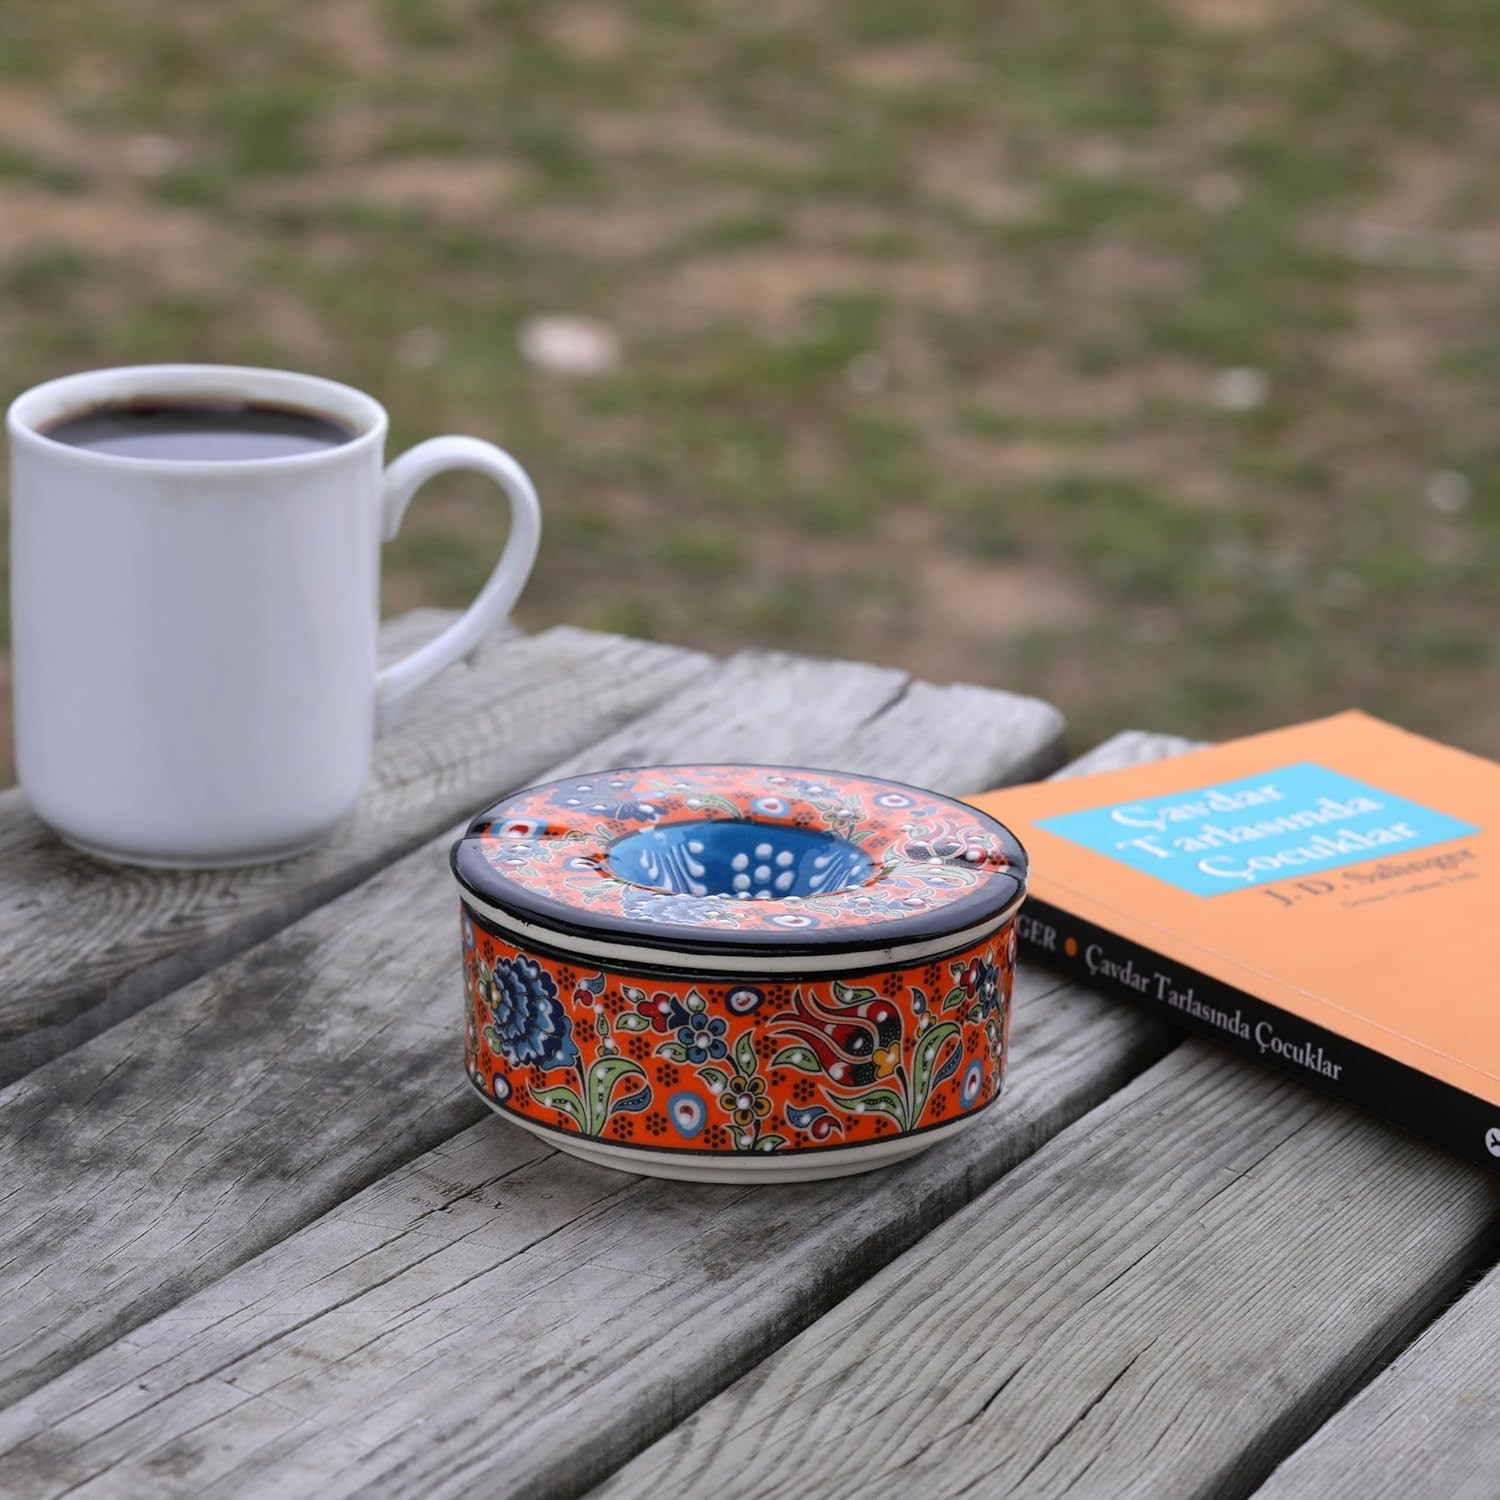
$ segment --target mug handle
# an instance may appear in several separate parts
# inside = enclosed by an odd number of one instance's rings
[[[440,473],[455,470],[475,472],[493,479],[508,496],[512,526],[507,546],[482,589],[462,616],[433,640],[377,673],[377,734],[385,731],[398,719],[408,697],[445,668],[470,655],[505,618],[529,577],[538,550],[541,522],[538,497],[529,476],[511,455],[490,443],[464,436],[443,436],[420,443],[393,461],[385,470],[381,539],[394,539],[412,497],[423,484]]]

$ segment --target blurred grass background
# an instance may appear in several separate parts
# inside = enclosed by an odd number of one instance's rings
[[[1500,177],[1500,32],[1490,0],[922,0],[642,0],[629,6],[554,0],[233,0],[182,8],[131,0],[0,0],[0,371],[7,394],[54,374],[105,363],[189,359],[293,365],[365,386],[392,409],[396,445],[453,429],[506,444],[532,469],[547,511],[542,559],[519,616],[531,628],[566,621],[727,650],[754,642],[864,658],[1044,694],[1066,709],[1079,747],[1127,723],[1216,737],[1356,704],[1475,749],[1500,755]],[[489,569],[504,529],[484,484],[451,479],[421,496],[387,559],[385,609],[466,602]],[[613,365],[583,376],[528,357],[528,319],[578,317]]]

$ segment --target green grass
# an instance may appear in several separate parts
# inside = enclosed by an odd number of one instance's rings
[[[215,101],[212,120],[225,139],[228,172],[240,178],[307,171],[316,163],[309,137],[311,128],[322,106],[321,91],[311,88],[273,86],[234,88]]]
[[[0,142],[0,183],[5,182],[39,187],[55,192],[69,194],[83,193],[89,185],[90,176],[82,169],[50,160],[46,157]]]
[[[419,48],[447,48],[460,45],[464,39],[464,28],[448,8],[434,0],[381,0],[380,10],[383,21],[395,40],[402,45]]]
[[[1014,559],[1024,554],[1023,541],[1017,525],[1011,496],[999,489],[958,492],[944,498],[944,534],[954,548],[967,555],[987,559]]]
[[[87,259],[71,247],[37,242],[15,257],[4,270],[4,283],[7,294],[19,300],[50,299],[62,304],[71,290],[84,283],[94,271]]]
[[[1079,744],[1128,722],[1214,737],[1360,702],[1436,734],[1499,753],[1500,305],[1484,258],[1500,229],[1487,126],[1500,49],[1489,0],[1361,0],[1284,25],[1200,25],[1197,2],[864,0],[858,5],[566,7],[541,0],[361,0],[330,25],[320,8],[229,0],[168,20],[102,0],[0,4],[0,76],[20,101],[0,139],[0,185],[14,200],[0,238],[0,359],[9,391],[65,370],[119,361],[209,358],[308,366],[371,388],[393,411],[393,448],[441,430],[475,431],[510,445],[535,474],[547,514],[543,551],[520,617],[538,627],[561,619],[726,650],[757,642],[903,662],[1058,698]],[[503,538],[502,508],[482,482],[451,479],[421,498],[385,561],[392,597],[458,605],[480,585]],[[620,333],[621,367],[591,381],[530,368],[516,342],[524,318],[553,312],[603,318]],[[1419,230],[1464,271],[1375,266],[1349,253],[1351,230],[1367,223]],[[1017,593],[972,614],[928,594],[957,562]],[[1215,407],[1215,375],[1235,365],[1264,372],[1268,397],[1250,412]],[[1468,476],[1468,505],[1449,515],[1424,499],[1427,476],[1445,468]],[[164,168],[138,168],[142,134],[169,142]]]
[[[789,227],[783,214],[759,209],[725,215],[707,224],[690,236],[681,247],[683,253],[693,255],[783,243],[789,238]]]

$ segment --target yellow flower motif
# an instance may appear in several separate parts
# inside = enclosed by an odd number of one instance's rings
[[[873,1056],[873,1060],[877,1076],[883,1078],[889,1076],[895,1072],[899,1062],[899,1054],[897,1048],[893,1046],[876,1050]]]
[[[764,1119],[771,1111],[771,1102],[766,1096],[766,1085],[764,1080],[757,1076],[748,1078],[737,1073],[729,1081],[719,1100],[721,1107],[730,1113],[735,1124],[743,1128],[748,1128],[758,1119]]]

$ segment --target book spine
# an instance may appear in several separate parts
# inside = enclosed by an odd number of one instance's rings
[[[1019,938],[1029,952],[1046,958],[1090,985],[1121,993],[1160,1013],[1166,1020],[1224,1043],[1484,1165],[1500,1168],[1500,1108],[1464,1091],[1110,931],[1070,915],[1050,904],[1029,897],[1017,922]]]

